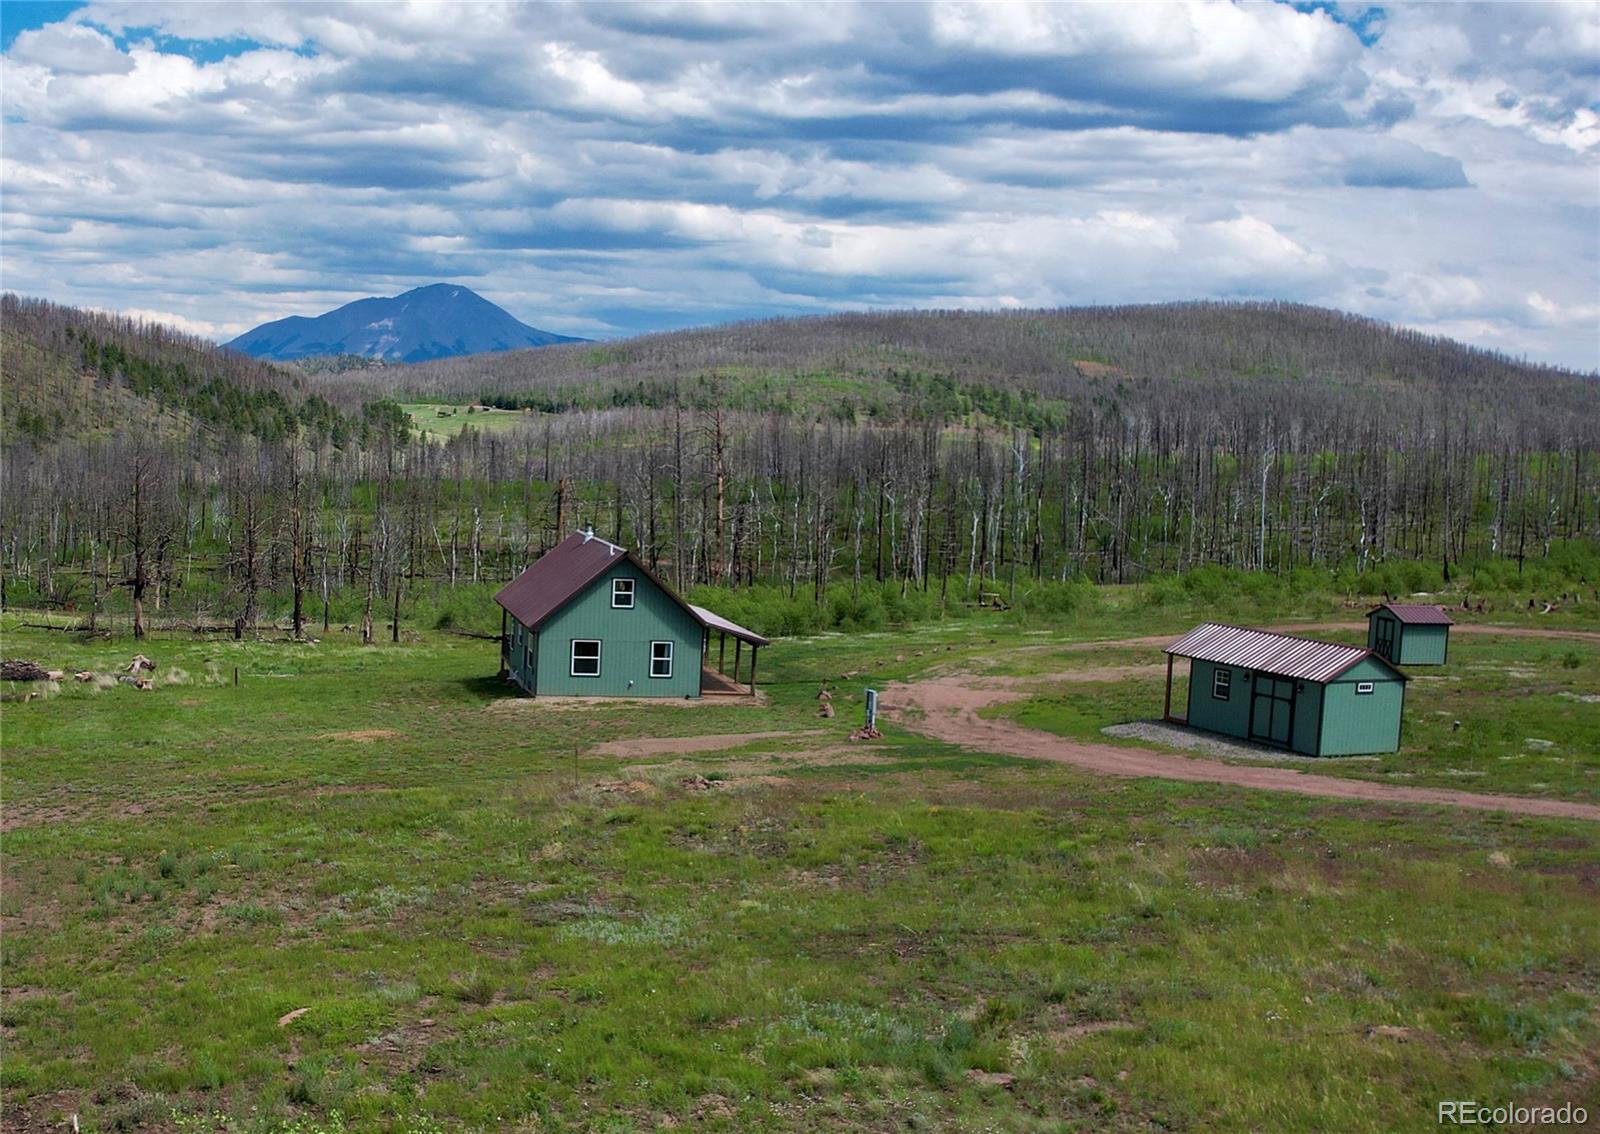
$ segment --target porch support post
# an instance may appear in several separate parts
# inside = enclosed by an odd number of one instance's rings
[[[733,675],[733,680],[736,685],[739,681],[739,674],[741,662],[742,648],[743,640],[736,637],[736,650]]]
[[[756,675],[758,652],[759,647],[753,643],[751,661],[749,682],[750,690],[750,694],[753,698],[756,694]]]
[[[498,679],[505,682],[509,675],[509,648],[508,625],[508,612],[502,607],[502,630],[500,638],[500,663]]]
[[[719,651],[718,672],[725,674],[725,657],[726,633],[719,630]]]
[[[1169,722],[1173,720],[1171,713],[1172,683],[1174,660],[1174,655],[1168,653],[1167,659],[1165,698],[1163,719]]]

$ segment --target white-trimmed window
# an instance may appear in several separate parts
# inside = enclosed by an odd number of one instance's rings
[[[1369,695],[1374,693],[1375,687],[1374,682],[1366,681],[1356,683],[1356,695]]]
[[[620,609],[630,609],[634,608],[635,592],[635,580],[631,578],[614,578],[612,582],[612,607]]]
[[[1231,695],[1231,670],[1218,668],[1213,671],[1213,698],[1221,700],[1229,700]]]
[[[671,678],[673,673],[674,642],[670,641],[651,641],[650,678]]]
[[[601,640],[575,639],[571,641],[570,665],[569,672],[572,677],[599,677],[601,670]]]

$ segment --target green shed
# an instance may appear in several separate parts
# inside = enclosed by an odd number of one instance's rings
[[[1165,719],[1313,756],[1355,755],[1395,751],[1399,745],[1406,676],[1371,649],[1207,622],[1168,646]],[[1174,717],[1171,704],[1173,663],[1178,656],[1191,659],[1186,717]]]
[[[627,549],[599,538],[590,529],[563,540],[498,592],[495,600],[502,608],[501,675],[534,696],[604,696],[698,698],[705,694],[755,694],[757,650],[769,640],[703,608],[686,603]],[[718,673],[704,667],[712,633],[718,635]],[[725,675],[727,637],[735,639],[732,677]],[[749,646],[748,684],[739,681],[745,645]]]
[[[1368,648],[1393,663],[1403,665],[1443,665],[1447,660],[1449,631],[1454,621],[1437,606],[1431,605],[1384,603],[1369,612]]]

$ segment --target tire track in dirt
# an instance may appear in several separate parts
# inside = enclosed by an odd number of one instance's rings
[[[1368,802],[1431,805],[1600,822],[1600,804],[1388,784],[1275,767],[1242,766],[1203,758],[1060,737],[1004,720],[979,717],[980,709],[1030,696],[1030,688],[1046,683],[1108,681],[1165,668],[1158,666],[1108,666],[1020,678],[949,675],[911,683],[890,683],[881,694],[884,715],[936,739],[987,752],[1067,764],[1098,774],[1216,784],[1326,798]],[[1459,631],[1600,642],[1600,633],[1471,625],[1455,627]],[[1162,635],[1056,646],[1052,649],[1166,645],[1174,636]],[[1328,623],[1279,627],[1284,632],[1339,629],[1364,629],[1365,623]],[[921,719],[907,720],[907,711],[921,712]]]

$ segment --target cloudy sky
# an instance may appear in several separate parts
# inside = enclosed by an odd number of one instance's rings
[[[1280,298],[1340,307],[1546,362],[1600,368],[1600,5],[967,4],[775,4],[141,3],[4,4],[0,281],[10,291],[157,318],[221,339],[266,320],[438,281],[463,282],[537,327],[594,338],[765,315],[886,307],[1027,307],[1200,298]]]

